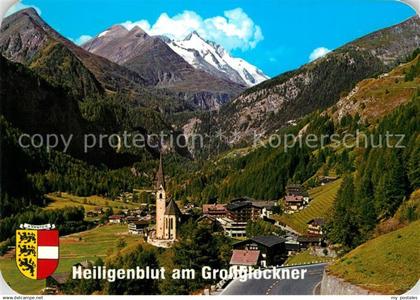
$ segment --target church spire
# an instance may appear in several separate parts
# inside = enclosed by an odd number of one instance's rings
[[[162,152],[160,152],[160,158],[159,167],[158,171],[156,175],[156,189],[160,189],[162,185],[163,189],[165,189],[166,188],[165,181],[163,166]]]

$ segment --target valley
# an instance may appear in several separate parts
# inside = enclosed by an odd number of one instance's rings
[[[1,106],[0,111],[1,146],[0,239],[0,271],[11,288],[23,294],[48,294],[150,295],[233,294],[287,294],[298,290],[309,295],[321,280],[323,271],[375,293],[401,294],[409,289],[420,276],[419,269],[410,264],[419,260],[417,248],[419,219],[420,158],[420,18],[415,16],[401,23],[366,35],[294,70],[270,78],[257,67],[193,31],[183,39],[151,35],[138,26],[129,29],[117,24],[78,46],[47,24],[35,9],[27,8],[5,18],[0,31]],[[251,266],[258,270],[295,265],[313,270],[308,280],[291,287],[273,281],[223,282],[209,278],[117,281],[68,279],[73,265],[84,267],[103,266],[111,268],[164,267],[168,270],[187,268],[199,271],[204,265],[217,270],[236,266]],[[15,267],[15,231],[22,223],[55,224],[60,232],[60,263],[56,272],[43,281],[27,280]],[[24,134],[75,136],[68,150],[20,146],[20,137]],[[92,147],[86,152],[84,136],[114,133],[117,146]],[[124,133],[137,134],[147,141],[146,147],[127,147],[120,138]],[[278,148],[270,145],[274,138],[290,137]],[[388,133],[393,133],[386,148],[377,146]],[[313,136],[325,138],[314,146],[307,142]],[[188,138],[195,135],[203,138],[196,143]],[[382,266],[388,266],[393,272],[384,272]],[[401,142],[395,139],[396,134],[403,135]],[[406,278],[397,271],[405,269]]]

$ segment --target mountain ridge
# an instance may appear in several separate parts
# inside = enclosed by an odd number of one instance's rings
[[[44,47],[46,43],[52,40],[58,41],[70,50],[72,54],[76,56],[95,76],[106,88],[117,90],[118,86],[114,83],[123,79],[130,78],[134,83],[142,85],[145,81],[140,76],[129,71],[111,62],[100,57],[93,56],[83,50],[75,45],[57,32],[42,19],[34,9],[30,8],[19,11],[3,20],[1,33],[2,33],[0,42],[3,54],[10,60],[22,63],[27,63],[32,59],[34,54]],[[102,73],[106,73],[112,78],[107,78]],[[27,26],[25,32],[21,31],[21,28]],[[26,45],[21,43],[26,41]]]
[[[203,122],[195,130],[199,132],[213,126],[221,129],[225,134],[227,144],[236,145],[243,142],[248,143],[255,136],[266,136],[293,122],[306,114],[319,109],[323,109],[336,103],[340,98],[348,93],[362,80],[388,71],[394,66],[402,61],[416,49],[420,47],[420,18],[416,16],[401,23],[372,33],[346,44],[322,57],[295,70],[287,72],[248,89],[222,108],[219,113],[212,116],[206,116],[207,121]]]
[[[245,84],[249,87],[259,83],[270,78],[261,71],[261,70],[242,59],[233,57],[221,46],[214,42],[203,39],[196,31],[193,31],[182,40],[178,40],[164,39],[170,47],[194,67],[216,75],[220,77],[224,77],[241,84]]]
[[[87,97],[100,97],[105,94],[122,94],[134,105],[142,107],[160,107],[161,111],[169,110],[187,110],[192,108],[176,95],[163,89],[159,90],[150,88],[146,79],[134,71],[126,67],[117,64],[103,57],[95,55],[81,48],[61,35],[45,22],[33,8],[27,8],[9,16],[3,20],[1,28],[0,43],[0,52],[9,60],[31,66],[35,57],[38,62],[43,61],[43,65],[34,63],[32,67],[36,66],[39,74],[54,84],[67,85],[76,97],[82,100]],[[90,86],[97,87],[85,94],[85,89]],[[78,73],[74,74],[74,63],[78,69]],[[73,87],[70,83],[76,83]]]
[[[233,98],[245,89],[245,85],[239,84],[227,78],[220,78],[213,75],[194,68],[163,41],[161,37],[151,36],[137,26],[129,30],[119,25],[114,25],[94,38],[82,45],[85,50],[113,61],[132,70],[146,78],[148,85],[169,90],[185,101],[200,109],[217,109],[223,104]]]
[[[420,70],[420,54],[415,59],[400,65],[393,69],[389,72],[382,74],[376,78],[370,78],[360,81],[353,90],[343,97],[332,107],[327,110],[334,120],[337,122],[348,116],[354,117],[357,115],[363,123],[369,125],[374,124],[379,119],[393,111],[397,107],[409,102],[416,93],[420,85],[420,79],[418,74],[414,74],[412,79],[407,78],[408,70],[415,69]]]

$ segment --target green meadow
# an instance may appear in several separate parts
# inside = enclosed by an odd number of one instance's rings
[[[90,260],[94,261],[99,258],[105,259],[110,256],[143,243],[143,239],[138,236],[128,235],[127,230],[127,225],[114,224],[112,225],[103,225],[87,231],[66,236],[60,238],[60,260],[59,265],[55,273],[70,272],[72,267],[75,263]],[[45,280],[32,280],[25,277],[20,273],[16,266],[14,253],[10,253],[0,258],[0,269],[4,278],[11,288],[20,293],[25,294],[39,294],[41,290],[45,287]],[[121,240],[125,241],[122,244]]]
[[[416,221],[402,228],[380,236],[369,241],[361,245],[344,256],[328,268],[328,272],[340,277],[347,281],[367,289],[384,294],[401,294],[412,288],[416,283],[420,277],[420,248],[419,244],[420,236],[420,221]]]
[[[315,262],[329,262],[333,260],[333,259],[329,257],[315,256],[310,254],[310,250],[308,248],[307,250],[300,252],[293,256],[289,257],[285,263],[287,265],[291,265],[296,264],[300,265],[301,264],[309,264]]]
[[[82,206],[87,211],[92,210],[97,207],[111,207],[115,210],[128,209],[135,209],[139,207],[139,205],[131,202],[125,202],[117,201],[106,198],[100,196],[96,196],[80,197],[69,194],[63,192],[61,193],[53,193],[46,195],[49,202],[45,209],[60,209],[60,208],[76,206],[77,207]]]

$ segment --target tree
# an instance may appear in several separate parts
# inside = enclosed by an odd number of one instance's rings
[[[122,238],[120,238],[117,242],[117,249],[121,250],[122,249],[127,246],[127,245],[126,241]]]
[[[415,143],[414,149],[411,153],[408,163],[408,177],[410,181],[411,186],[414,190],[420,188],[420,139],[418,139]]]
[[[328,236],[333,242],[340,243],[349,248],[356,246],[360,241],[361,237],[360,236],[358,220],[358,214],[355,208],[355,192],[353,179],[353,175],[347,175],[343,180],[337,195],[337,198],[334,206],[333,215],[329,225],[330,229]]]
[[[211,230],[208,226],[198,225],[192,222],[183,225],[181,234],[182,236],[181,241],[175,245],[173,249],[174,253],[173,260],[174,268],[181,269],[194,269],[197,275],[195,279],[177,279],[175,282],[172,278],[165,279],[165,281],[161,286],[163,294],[188,294],[203,287],[207,284],[211,284],[215,280],[205,280],[200,276],[202,267],[207,266],[216,269],[223,268],[228,266],[228,261],[227,257],[230,252],[230,244],[226,237],[213,235]]]
[[[247,223],[246,229],[246,233],[247,237],[251,238],[252,237],[262,235],[270,235],[275,234],[279,235],[283,233],[283,231],[278,227],[274,225],[263,220],[258,220],[256,221],[251,221]]]
[[[107,269],[136,269],[137,265],[140,268],[150,267],[150,269],[159,269],[158,259],[154,250],[147,250],[141,244],[133,251],[120,255],[113,261],[107,264]],[[106,282],[105,290],[107,294],[112,295],[155,295],[160,293],[158,285],[158,280],[150,279],[131,279],[127,280],[117,280],[113,282]]]
[[[360,213],[359,218],[362,224],[362,234],[364,238],[367,238],[369,232],[376,226],[377,216],[375,208],[374,195],[374,191],[372,182],[369,174],[365,174],[360,181],[360,185],[358,189],[357,194],[358,204],[360,208]]]
[[[391,217],[395,212],[399,206],[406,195],[407,191],[407,181],[405,171],[403,166],[400,160],[400,155],[393,148],[388,161],[388,168],[383,171],[383,175],[377,188],[376,195],[376,205],[379,212],[382,217]]]

